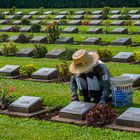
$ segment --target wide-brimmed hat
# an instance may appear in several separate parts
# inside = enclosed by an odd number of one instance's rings
[[[95,52],[91,52],[89,53],[85,50],[79,50],[75,52],[72,57],[73,61],[69,68],[70,72],[74,74],[78,74],[87,72],[88,71],[94,66],[96,65],[99,59],[99,55]]]

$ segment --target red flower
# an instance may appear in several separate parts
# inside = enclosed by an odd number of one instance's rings
[[[14,88],[10,87],[9,90],[9,92],[14,92],[15,91]]]

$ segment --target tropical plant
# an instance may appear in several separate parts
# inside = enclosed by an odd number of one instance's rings
[[[136,62],[140,62],[140,51],[136,51],[134,54],[134,58]]]
[[[105,33],[108,33],[109,31],[109,29],[111,22],[108,18],[106,21],[105,19],[102,23],[103,26],[105,26]]]
[[[31,27],[31,32],[40,32],[41,28],[41,25],[39,24],[32,24]]]

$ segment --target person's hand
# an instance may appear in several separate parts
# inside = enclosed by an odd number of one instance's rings
[[[103,100],[100,100],[99,104],[105,104],[107,103]]]
[[[78,95],[77,94],[73,94],[75,95],[72,95],[72,97],[71,101],[79,101]]]

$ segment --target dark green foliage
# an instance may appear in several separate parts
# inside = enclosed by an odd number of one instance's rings
[[[37,44],[34,45],[35,49],[35,57],[37,58],[41,58],[45,57],[45,55],[48,51],[45,45]]]
[[[0,37],[0,42],[5,42],[7,38],[8,40],[9,36],[6,34],[1,34]]]
[[[22,2],[19,0],[1,0],[0,3],[0,7],[3,8],[8,8],[12,6],[16,6],[18,8],[36,8],[40,7],[49,8],[77,8],[81,7],[85,8],[90,7],[103,7],[107,6],[112,7],[124,7],[122,6],[131,7],[139,7],[140,5],[140,0],[89,0],[91,1],[83,0],[36,0],[22,0]]]
[[[27,35],[23,33],[19,34],[19,35],[16,41],[16,42],[21,43],[29,43],[30,39],[34,38],[33,37],[33,35],[32,34],[28,35]]]
[[[69,47],[67,48],[66,48],[64,53],[58,58],[61,60],[72,60],[72,55],[75,54],[73,53],[79,49]]]
[[[29,25],[30,23],[30,21],[29,20],[25,18],[26,19],[22,19],[21,21],[23,25]]]
[[[41,28],[41,25],[39,24],[32,24],[31,28],[31,32],[40,32]]]

